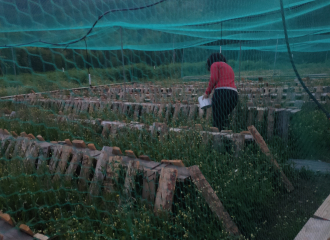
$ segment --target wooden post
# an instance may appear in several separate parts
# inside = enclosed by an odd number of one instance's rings
[[[193,182],[201,193],[204,198],[212,211],[214,212],[219,219],[223,224],[226,231],[235,235],[240,235],[240,232],[238,228],[231,218],[229,214],[224,207],[222,203],[214,191],[201,172],[198,166],[196,165],[188,168]]]
[[[197,106],[195,105],[191,105],[189,109],[189,113],[188,118],[190,120],[194,120],[196,114],[197,108]]]
[[[289,181],[284,173],[271,153],[267,145],[263,139],[262,137],[254,126],[249,126],[248,129],[252,135],[254,139],[259,146],[262,152],[268,157],[270,157],[270,160],[272,164],[277,168],[280,173],[282,178],[282,180],[288,192],[290,192],[294,190],[294,188],[291,182]]]
[[[81,152],[74,151],[72,159],[68,168],[65,175],[66,175],[66,181],[70,181],[72,179],[73,175],[80,163],[83,157],[83,153]]]
[[[60,175],[64,173],[65,170],[72,152],[72,147],[64,145],[62,148],[61,159],[57,167],[55,175],[53,181],[55,181],[59,180],[61,176]]]
[[[102,171],[106,168],[106,165],[108,161],[109,157],[108,153],[105,151],[105,147],[104,146],[99,157],[98,158],[97,162],[93,179],[90,186],[90,193],[91,197],[96,196],[99,194],[100,190],[100,184],[104,183],[103,182],[104,176]]]
[[[135,180],[136,174],[139,168],[139,161],[130,160],[128,164],[128,166],[125,179],[124,188],[124,193],[126,196],[126,197],[130,198],[132,190],[135,188]]]
[[[174,194],[175,186],[178,173],[177,169],[167,168],[162,168],[161,171],[160,175],[159,186],[157,190],[156,198],[155,202],[154,211],[156,213],[163,210],[167,211],[171,211]]]
[[[270,108],[268,109],[268,113],[267,122],[268,120],[267,129],[267,136],[269,140],[273,137],[274,129],[274,118],[275,110],[274,108]]]
[[[275,133],[277,134],[286,142],[288,141],[289,127],[290,115],[290,111],[288,111],[285,109],[278,109],[274,112],[276,112],[276,124],[275,129],[276,127]]]
[[[239,157],[240,153],[244,148],[245,140],[245,135],[243,134],[238,133],[234,133],[233,135],[234,151],[234,155],[236,158]]]
[[[142,198],[146,200],[151,203],[154,203],[155,199],[156,181],[156,171],[146,169],[144,170],[143,181],[143,187]]]
[[[50,158],[49,166],[49,170],[51,174],[56,170],[57,164],[60,158],[62,150],[62,146],[60,145],[56,145],[53,148],[53,152],[51,160]]]
[[[78,189],[81,191],[85,190],[87,187],[87,182],[89,177],[90,171],[92,166],[93,158],[87,155],[83,155],[81,170],[80,172],[78,185]]]
[[[116,182],[118,182],[120,168],[122,160],[122,157],[120,156],[111,156],[107,164],[106,171],[106,178],[104,182],[104,189],[105,193],[110,193],[114,191],[115,191],[115,187]]]
[[[208,120],[212,118],[212,109],[210,106],[208,109],[207,107],[206,114],[206,120]]]
[[[35,164],[38,157],[39,151],[39,146],[36,142],[32,142],[32,143],[27,150],[25,155],[26,159],[26,167],[30,170],[34,169],[35,168]]]

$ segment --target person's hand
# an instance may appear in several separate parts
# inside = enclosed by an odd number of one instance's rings
[[[210,96],[208,94],[204,94],[202,100],[206,99]]]

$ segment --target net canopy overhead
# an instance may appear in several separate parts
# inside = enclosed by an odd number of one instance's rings
[[[13,227],[8,233],[22,234],[16,226],[29,233],[37,233],[60,239],[227,239],[254,239],[258,240],[291,239],[312,229],[311,234],[328,234],[330,227],[330,174],[330,0],[50,0],[0,0],[0,236],[6,219]],[[330,236],[319,238],[313,236],[298,239],[326,239]],[[323,228],[314,232],[314,226]]]
[[[241,41],[242,49],[249,49],[265,51],[274,51],[278,41],[278,51],[285,51],[283,28],[279,1],[269,1],[265,2],[260,0],[246,1],[239,0],[207,1],[192,0],[192,1],[157,0],[101,1],[68,1],[60,0],[48,1],[30,0],[26,1],[0,0],[0,43],[0,47],[17,46],[50,47],[80,49],[85,48],[85,42],[78,40],[86,36],[88,48],[94,50],[116,50],[121,48],[121,42],[124,49],[148,51],[159,51],[195,47],[222,40],[218,45],[224,46],[233,41]],[[285,0],[284,5],[290,43],[294,45],[294,50],[299,52],[314,51],[329,51],[330,27],[328,14],[330,11],[330,2],[326,0],[313,1],[309,0]],[[239,44],[228,44],[227,50],[239,50]],[[95,22],[94,28],[90,31]]]

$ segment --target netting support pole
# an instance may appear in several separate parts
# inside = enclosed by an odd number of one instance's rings
[[[183,78],[183,71],[184,57],[184,49],[182,49],[182,58],[181,71],[181,78]]]
[[[240,46],[239,59],[239,80],[238,81],[242,80],[241,79],[240,75],[241,69],[241,39],[240,41]]]
[[[306,86],[302,80],[300,76],[293,60],[293,54],[290,47],[287,31],[285,16],[284,11],[283,0],[280,0],[280,4],[281,10],[282,20],[285,37],[286,44],[289,57],[292,67],[298,80],[304,89],[308,94],[309,96],[324,113],[328,119],[329,121],[330,119],[330,114],[317,100],[312,94]]]
[[[11,48],[12,52],[13,63],[13,67],[15,76],[16,78],[16,70],[15,61],[14,52],[13,48]]]
[[[126,96],[126,79],[125,72],[124,61],[123,46],[123,42],[122,31],[122,27],[120,27],[121,44],[121,48],[122,62],[123,71],[124,83],[124,96]]]
[[[221,52],[222,48],[221,50],[222,40],[222,21],[221,24],[221,35],[220,48],[220,55],[222,51]]]
[[[273,76],[275,75],[275,69],[276,63],[277,53],[278,43],[278,39],[277,37],[277,41],[275,55],[274,65]]]

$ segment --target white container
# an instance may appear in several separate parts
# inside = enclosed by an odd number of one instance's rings
[[[212,106],[212,103],[211,98],[207,98],[203,99],[203,96],[200,96],[198,99],[200,108],[202,109],[206,109]]]

